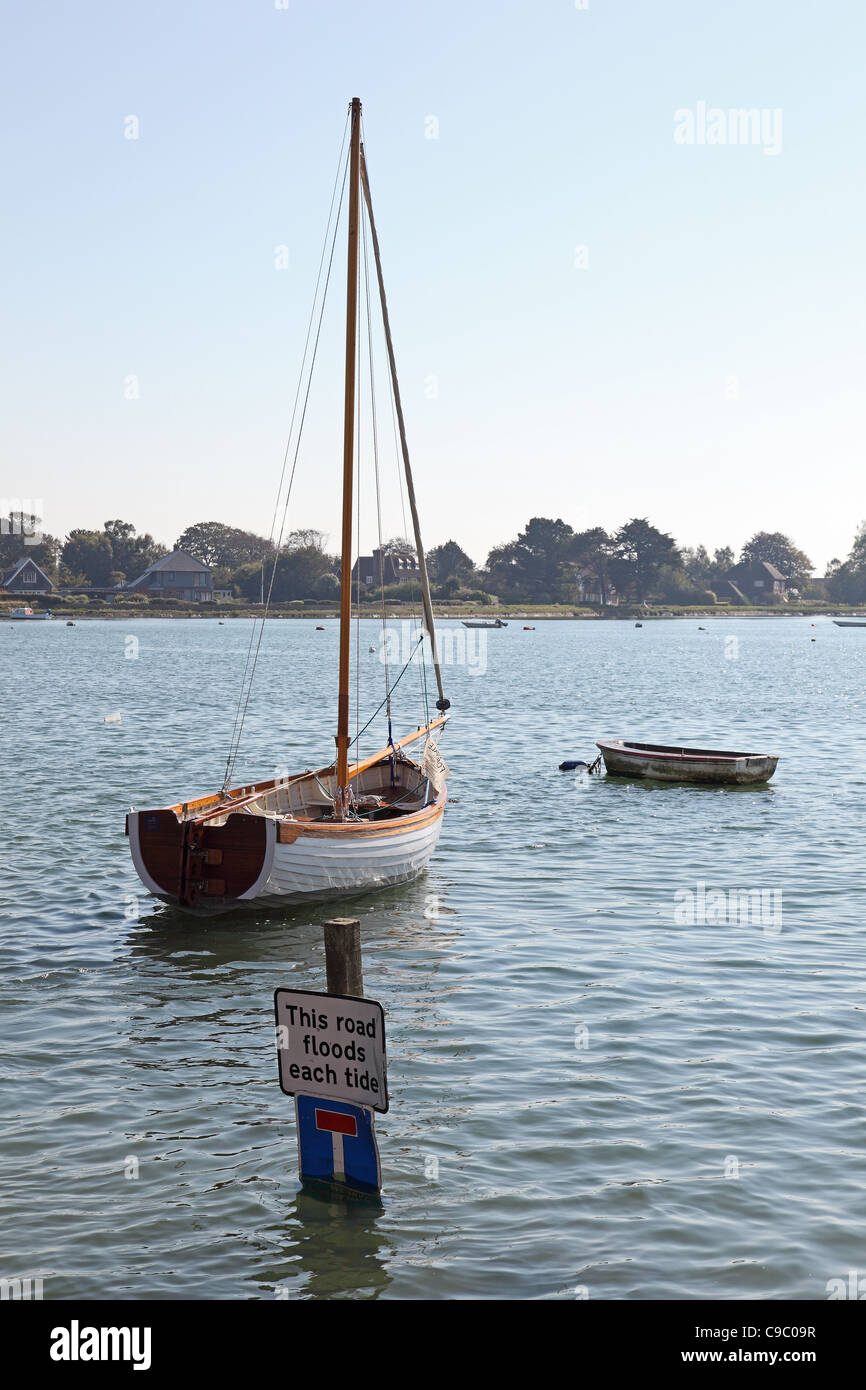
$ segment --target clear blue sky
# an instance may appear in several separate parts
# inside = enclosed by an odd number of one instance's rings
[[[374,196],[427,544],[455,537],[478,560],[535,514],[560,515],[577,528],[646,515],[685,544],[740,545],[753,529],[787,530],[819,566],[846,551],[863,516],[864,234],[864,8],[854,3],[771,0],[618,0],[451,3],[241,2],[10,4],[2,88],[4,164],[2,393],[5,442],[0,494],[44,499],[46,527],[57,534],[120,516],[170,543],[189,522],[215,518],[267,532],[348,98],[362,97]],[[321,527],[336,541],[339,462],[339,335],[344,266],[341,257],[290,525]],[[782,109],[782,150],[674,142],[674,112],[707,107]],[[274,246],[289,245],[289,270],[274,269]],[[127,376],[140,378],[140,399],[124,399]],[[124,139],[126,116],[140,120],[140,139]],[[575,246],[588,247],[588,267],[575,268]],[[424,138],[429,115],[438,118],[438,140]],[[403,529],[392,507],[385,530]]]

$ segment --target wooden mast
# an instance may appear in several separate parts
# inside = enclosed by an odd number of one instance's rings
[[[336,811],[341,819],[345,818],[347,806],[349,730],[351,604],[354,439],[355,429],[355,390],[359,241],[358,235],[361,101],[353,97],[351,104],[350,171],[348,224],[348,253],[343,467],[343,487],[338,716],[336,740]]]
[[[400,437],[403,462],[422,588],[422,601],[426,629],[429,635],[438,693],[436,708],[443,712],[451,706],[444,695],[425,555],[422,541],[402,405],[396,368],[378,239],[373,212],[365,154],[361,149],[361,174],[365,201],[369,220],[392,384]]]

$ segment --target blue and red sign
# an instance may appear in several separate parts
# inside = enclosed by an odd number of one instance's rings
[[[381,1169],[374,1127],[374,1111],[369,1107],[300,1094],[295,1096],[299,1149],[299,1168],[302,1181],[327,1183],[351,1193],[378,1196],[381,1186]]]

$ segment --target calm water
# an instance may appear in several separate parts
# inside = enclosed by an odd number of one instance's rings
[[[864,1267],[864,834],[866,823],[866,630],[841,631],[826,620],[725,620],[646,623],[541,623],[489,633],[486,672],[455,666],[446,672],[455,715],[442,747],[454,774],[440,849],[424,879],[352,904],[362,921],[366,990],[387,1008],[392,1110],[376,1121],[386,1187],[383,1209],[340,1209],[299,1191],[292,1103],[277,1086],[271,993],[278,984],[324,989],[321,923],[334,909],[235,913],[206,923],[144,896],[122,836],[124,811],[219,787],[249,624],[188,620],[0,626],[3,719],[2,1136],[0,1143],[0,1276],[42,1275],[46,1298],[400,1297],[571,1298],[826,1298],[826,1281]],[[332,756],[336,625],[284,620],[270,625],[238,771],[244,777],[324,763]],[[781,753],[775,782],[759,789],[664,788],[558,773],[562,758],[592,756],[595,737],[628,735],[655,741],[702,741]],[[709,890],[764,889],[763,920],[687,921],[688,897]],[[373,622],[361,636],[362,687],[371,700],[382,679]],[[420,720],[418,675],[410,670],[400,687],[408,728]]]

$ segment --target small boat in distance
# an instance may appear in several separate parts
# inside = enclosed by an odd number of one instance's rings
[[[766,782],[772,777],[778,762],[778,755],[773,755],[690,748],[618,740],[597,741],[608,775],[676,782],[694,782],[718,784],[745,784]]]
[[[834,624],[841,627],[866,627],[866,616],[861,617],[833,619]]]
[[[495,629],[507,627],[508,623],[498,618],[490,620],[482,619],[462,620],[463,627],[470,628]]]
[[[30,607],[26,606],[12,609],[5,615],[9,620],[28,621],[50,620],[53,616],[49,608],[44,611],[36,612]]]

